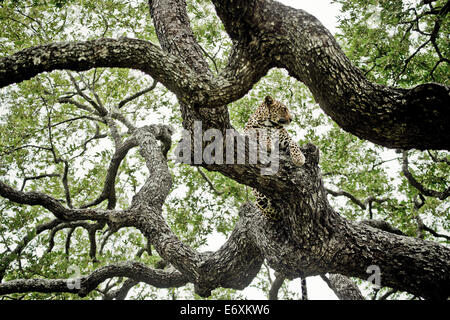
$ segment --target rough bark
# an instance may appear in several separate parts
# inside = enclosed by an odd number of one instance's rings
[[[365,299],[358,287],[352,280],[347,277],[337,274],[332,274],[328,277],[321,275],[322,279],[326,282],[340,300],[365,300]]]
[[[0,59],[0,87],[27,80],[41,73],[56,70],[66,70],[83,71],[98,67],[132,68],[149,74],[179,96],[192,95],[196,92],[210,89],[209,79],[200,74],[194,73],[190,67],[171,54],[163,51],[157,46],[148,41],[137,39],[124,38],[114,39],[102,38],[102,39],[80,42],[54,43],[25,49],[14,54]]]
[[[183,0],[150,0],[150,8],[162,49],[146,41],[129,39],[106,39],[68,44],[53,44],[24,50],[11,56],[0,59],[0,86],[28,79],[41,72],[59,69],[84,70],[95,67],[122,67],[138,69],[151,75],[175,93],[179,99],[184,128],[191,130],[194,120],[202,121],[203,129],[214,128],[223,130],[231,128],[226,104],[242,96],[272,67],[283,67],[308,86],[323,109],[345,129],[363,138],[389,147],[450,149],[448,96],[450,88],[437,84],[425,84],[409,90],[384,87],[369,82],[352,66],[328,31],[313,17],[301,10],[295,10],[268,0],[238,1],[213,0],[216,9],[235,45],[228,66],[215,78],[205,63],[189,25]],[[332,273],[368,279],[367,268],[376,264],[381,270],[381,284],[428,298],[445,299],[450,295],[450,249],[435,243],[392,233],[368,225],[350,222],[335,212],[328,202],[319,167],[319,150],[310,144],[302,148],[307,160],[303,167],[297,168],[284,156],[280,157],[280,170],[272,176],[262,176],[258,165],[201,165],[207,169],[220,172],[269,196],[282,213],[282,220],[277,222],[266,220],[252,204],[245,204],[240,211],[240,218],[232,234],[222,248],[213,253],[198,253],[178,239],[162,217],[162,206],[171,189],[171,179],[165,155],[170,141],[171,129],[165,126],[149,126],[134,130],[130,139],[146,161],[150,176],[127,210],[74,209],[65,207],[55,199],[42,193],[17,191],[0,181],[0,195],[17,203],[43,206],[61,220],[96,220],[116,227],[133,226],[142,232],[164,260],[177,269],[177,280],[170,285],[192,282],[198,294],[206,296],[217,287],[244,289],[259,271],[263,259],[281,275],[292,278]],[[48,283],[42,279],[0,283],[0,292],[31,290],[48,292]],[[110,175],[126,154],[125,150],[111,168]],[[63,284],[57,281],[51,284],[57,292]],[[102,199],[109,193],[106,182]],[[119,274],[136,280],[131,273]]]
[[[269,291],[268,298],[270,300],[278,300],[278,293],[284,282],[286,278],[282,275],[278,274],[274,275],[276,276],[275,280],[272,282],[271,287]]]
[[[107,279],[114,277],[127,277],[137,281],[146,283],[159,288],[178,287],[185,285],[187,282],[185,277],[175,269],[168,272],[150,268],[141,263],[135,262],[126,262],[99,268],[89,275],[73,279],[56,279],[52,280],[42,279],[31,279],[13,280],[0,284],[0,295],[5,294],[19,292],[42,292],[46,293],[59,292],[68,292],[77,294],[83,296],[95,289],[98,285]],[[79,289],[75,284],[79,280]]]

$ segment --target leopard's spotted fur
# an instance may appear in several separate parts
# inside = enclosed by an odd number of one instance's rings
[[[257,129],[263,129],[265,132],[265,136],[268,152],[272,149],[272,141],[271,137],[275,131],[278,133],[279,139],[279,151],[288,151],[293,162],[297,166],[302,166],[305,162],[305,157],[296,142],[292,140],[284,126],[290,124],[292,117],[288,109],[285,105],[269,96],[267,96],[263,102],[249,119],[244,129],[244,133],[250,136],[254,136]],[[279,214],[276,209],[272,206],[270,199],[256,190],[252,190],[256,198],[256,204],[262,213],[269,218],[275,220],[279,218]]]

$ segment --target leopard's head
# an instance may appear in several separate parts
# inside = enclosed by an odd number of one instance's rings
[[[260,107],[262,112],[261,113],[261,120],[263,125],[267,127],[282,127],[288,125],[292,122],[292,117],[287,107],[281,102],[274,99],[270,96],[266,96],[263,103]]]

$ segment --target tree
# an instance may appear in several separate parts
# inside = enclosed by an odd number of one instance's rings
[[[1,151],[2,241],[0,294],[25,294],[30,298],[41,297],[40,293],[74,294],[90,297],[121,298],[142,282],[156,288],[170,288],[168,294],[177,295],[173,289],[191,285],[201,297],[235,295],[234,290],[214,290],[220,288],[241,290],[249,286],[264,266],[277,272],[267,291],[274,299],[285,280],[321,275],[342,299],[364,297],[349,277],[367,280],[372,270],[386,288],[385,297],[397,291],[424,298],[445,299],[450,295],[450,261],[449,238],[441,229],[448,230],[448,152],[450,145],[450,124],[447,39],[443,35],[448,28],[448,4],[441,1],[425,2],[413,8],[396,7],[395,16],[388,15],[389,5],[380,1],[386,29],[414,15],[406,35],[377,51],[361,42],[374,34],[355,13],[365,7],[360,1],[341,0],[344,13],[351,13],[342,22],[341,41],[354,65],[331,34],[310,14],[269,0],[235,1],[214,1],[153,0],[148,2],[91,1],[36,1],[29,5],[14,1],[2,2],[2,22],[5,32],[0,69],[3,103],[7,107],[1,125]],[[274,92],[298,113],[296,131],[301,131],[306,164],[298,169],[283,155],[276,175],[261,175],[261,165],[200,163],[189,166],[173,163],[172,135],[178,136],[181,127],[194,136],[195,123],[200,120],[202,133],[211,128],[240,137],[239,131],[263,96]],[[281,221],[266,220],[253,205],[245,185],[266,194],[282,212]],[[398,149],[393,160],[401,163],[402,177],[390,178],[380,146]],[[198,252],[212,231],[223,233],[228,239],[217,251]],[[417,28],[428,41],[405,59],[418,40],[408,34]],[[329,199],[328,196],[349,198],[348,204]],[[365,31],[369,37],[354,37],[356,30]],[[77,275],[68,287],[67,276]],[[187,190],[185,198],[176,188]],[[423,65],[426,75],[414,65]]]

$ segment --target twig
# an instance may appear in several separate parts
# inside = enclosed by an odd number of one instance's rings
[[[142,90],[136,93],[131,96],[124,99],[118,103],[117,108],[120,109],[126,104],[149,92],[155,89],[158,83],[156,80],[153,80],[153,83],[149,87]]]
[[[402,155],[403,163],[402,167],[402,171],[409,183],[415,188],[423,195],[432,197],[437,198],[441,200],[445,200],[446,198],[450,196],[450,187],[445,190],[446,191],[441,192],[433,190],[426,188],[420,183],[417,181],[409,170],[409,166],[408,151],[403,151]]]
[[[306,278],[304,277],[302,277],[301,280],[301,286],[302,296],[302,300],[308,300],[308,294]]]
[[[220,191],[215,187],[213,183],[203,171],[198,167],[197,166],[197,170],[204,179],[208,184],[213,191],[218,195],[222,195],[224,192],[225,191]]]

